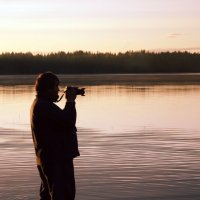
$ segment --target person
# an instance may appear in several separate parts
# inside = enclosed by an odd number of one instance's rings
[[[49,71],[41,74],[37,77],[35,85],[36,97],[33,102],[30,111],[30,119],[32,134],[36,157],[37,166],[41,180],[40,193],[40,200],[75,200],[75,183],[73,159],[79,155],[76,124],[76,111],[75,104],[76,94],[73,89],[66,92],[65,97],[67,99],[63,110],[54,103],[58,100],[59,84],[59,80],[57,76]]]

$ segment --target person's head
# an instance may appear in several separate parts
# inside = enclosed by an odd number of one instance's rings
[[[59,85],[59,81],[58,77],[54,74],[50,72],[44,72],[46,73],[39,74],[36,80],[35,84],[35,88],[37,96],[37,97],[46,99],[53,102],[56,102],[59,96],[58,95],[59,90],[58,85]]]

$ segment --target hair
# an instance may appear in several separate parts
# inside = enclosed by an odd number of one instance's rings
[[[52,89],[55,85],[56,84],[58,83],[59,85],[59,80],[57,76],[51,72],[47,72],[39,74],[36,80],[35,85],[35,89],[38,97],[43,96],[46,92],[48,89]]]

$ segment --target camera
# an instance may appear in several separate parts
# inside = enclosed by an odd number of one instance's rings
[[[75,94],[78,95],[85,96],[85,88],[81,88],[69,86],[67,86],[66,89],[66,91],[73,90],[75,90]]]
[[[60,102],[67,90],[69,91],[70,90],[75,90],[75,94],[78,95],[85,96],[85,88],[80,88],[80,89],[77,87],[67,86],[66,89],[65,89],[63,94],[62,95],[56,102]]]

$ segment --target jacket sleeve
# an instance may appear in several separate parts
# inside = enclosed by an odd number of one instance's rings
[[[47,102],[49,103],[46,103],[40,107],[42,109],[40,113],[41,114],[41,118],[47,122],[50,123],[56,124],[56,127],[58,124],[61,128],[65,128],[70,129],[75,127],[76,121],[76,112],[75,103],[70,102],[66,102],[64,109],[59,108],[58,106],[53,103]]]

